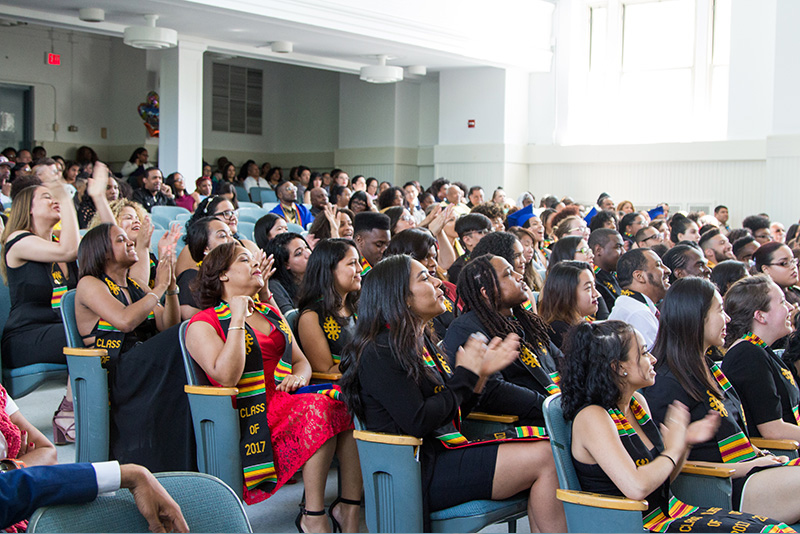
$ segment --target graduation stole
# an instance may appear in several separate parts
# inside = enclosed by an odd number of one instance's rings
[[[361,260],[360,264],[362,269],[361,276],[363,276],[370,271],[372,267],[370,263],[368,262],[366,258],[362,257]]]
[[[723,463],[734,463],[751,459],[756,457],[756,453],[752,446],[748,437],[741,430],[730,435],[718,440],[718,446]],[[714,363],[710,366],[711,373],[725,396],[732,386],[721,370],[718,365]],[[728,417],[729,413],[725,407],[723,401],[719,399],[709,390],[707,390],[708,402],[711,409],[717,411],[723,417]],[[740,403],[738,407],[744,420],[744,412]]]
[[[603,284],[609,291],[616,296],[620,296],[621,289],[616,281],[614,273],[610,273],[604,270],[597,266],[594,266],[593,269],[595,276],[596,280]]]
[[[794,400],[800,395],[797,385],[790,370],[784,367],[783,362],[778,359],[778,365],[787,390],[790,392],[794,391],[799,393],[793,395],[789,393],[789,397]],[[770,348],[763,340],[752,332],[748,332],[741,339],[762,348],[762,349],[768,353],[768,357],[774,356]],[[792,409],[792,410],[796,423],[800,426],[800,408],[796,402]]]
[[[52,262],[51,267],[50,280],[53,286],[51,298],[51,308],[58,312],[60,309],[62,296],[68,291],[68,289],[64,275],[57,262]]]
[[[257,488],[269,493],[274,490],[277,480],[277,476],[271,442],[271,435],[267,420],[266,380],[262,353],[254,331],[250,326],[245,323],[245,365],[242,376],[237,384],[236,408],[239,415],[240,437],[240,455],[242,459],[245,486],[249,491]],[[269,307],[261,303],[256,303],[256,311],[262,315],[273,328],[282,333],[285,343],[284,352],[276,367],[272,378],[277,386],[292,372],[292,336],[291,331],[285,321]],[[224,301],[213,309],[227,340],[231,318],[230,309]],[[337,386],[316,392],[338,399],[340,392]]]
[[[100,317],[93,333],[95,337],[94,347],[99,348],[106,349],[108,354],[107,358],[103,358],[103,363],[107,362],[108,358],[115,357],[119,355],[122,350],[125,340],[126,334],[116,328],[109,322]],[[111,279],[104,274],[103,280],[113,297],[126,306],[130,304],[119,286]],[[133,303],[143,298],[146,294],[133,279],[127,278],[127,287]],[[144,323],[151,321],[154,329],[155,327],[155,313],[151,310]]]
[[[471,440],[461,433],[461,412],[459,407],[454,420],[441,427],[435,431],[436,438],[449,450],[482,443],[501,442],[515,440],[535,441],[547,438],[546,428],[542,427],[509,425],[489,436],[484,436]],[[426,367],[432,371],[429,375],[436,383],[435,391],[439,392],[447,387],[445,382],[452,374],[448,361],[441,354],[430,340],[425,336],[422,354],[422,358]]]
[[[519,359],[537,382],[547,391],[550,396],[561,392],[558,385],[560,378],[558,371],[548,372],[541,364],[535,352],[531,348],[530,343],[521,339]],[[541,343],[539,343],[539,350],[542,356],[546,356],[549,350]]]
[[[633,290],[627,289],[621,289],[621,295],[630,297],[634,299],[643,304],[649,308],[648,303],[643,294],[639,292]]]

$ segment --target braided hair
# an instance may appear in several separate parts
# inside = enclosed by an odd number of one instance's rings
[[[461,271],[457,286],[457,298],[463,303],[462,314],[473,310],[490,337],[499,337],[504,338],[512,332],[520,335],[522,344],[535,353],[539,352],[537,345],[549,346],[548,327],[539,316],[526,309],[520,304],[512,309],[512,318],[506,317],[499,312],[501,299],[498,275],[491,263],[492,255],[486,254],[469,261]],[[481,293],[481,289],[485,289],[486,297]]]

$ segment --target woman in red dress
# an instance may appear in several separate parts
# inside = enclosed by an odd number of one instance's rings
[[[342,493],[329,509],[334,528],[340,527],[346,532],[356,532],[358,528],[362,483],[356,446],[352,434],[352,421],[344,404],[337,399],[339,391],[332,388],[314,393],[292,394],[307,385],[311,377],[311,367],[300,349],[293,341],[291,332],[272,302],[270,294],[261,299],[272,304],[255,303],[251,297],[263,289],[271,269],[271,262],[264,265],[239,243],[229,243],[216,247],[205,258],[193,286],[196,301],[204,310],[193,317],[188,329],[187,342],[189,352],[216,385],[239,387],[236,403],[242,431],[241,446],[245,483],[245,501],[252,504],[267,498],[279,488],[302,466],[307,503],[295,522],[300,532],[330,532],[330,525],[324,515],[324,489],[332,458],[336,452],[340,463]]]

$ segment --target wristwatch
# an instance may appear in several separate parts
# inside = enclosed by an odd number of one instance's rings
[[[6,459],[0,460],[0,473],[7,471],[18,469],[21,469],[26,467],[25,463],[20,460],[8,458],[4,458]]]

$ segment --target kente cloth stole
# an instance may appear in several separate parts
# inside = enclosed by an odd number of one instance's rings
[[[543,368],[537,356],[531,349],[529,343],[521,340],[520,349],[520,360],[538,383],[547,391],[550,396],[561,392],[558,384],[560,381],[559,373],[556,371],[549,373]],[[539,343],[539,350],[542,355],[547,355],[548,350],[543,344]]]
[[[245,365],[242,376],[237,384],[236,408],[239,415],[240,436],[240,455],[242,459],[245,486],[250,490],[257,488],[269,493],[275,488],[277,477],[271,441],[271,434],[267,422],[266,380],[262,352],[253,329],[245,323]],[[263,304],[256,302],[256,311],[262,315],[273,328],[282,333],[285,343],[284,352],[275,369],[273,377],[276,385],[283,381],[292,371],[292,336],[291,331],[285,321],[270,308]],[[227,339],[231,318],[230,309],[224,301],[215,307],[216,316]],[[315,392],[339,400],[342,391],[336,386]]]
[[[597,266],[594,266],[593,269],[597,282],[602,283],[610,292],[616,296],[620,296],[620,289],[617,282],[615,285],[616,280],[615,279],[614,273],[610,273],[604,270]]]
[[[740,431],[724,437],[718,441],[718,445],[723,463],[734,463],[755,458],[756,454],[748,438],[741,429]],[[717,364],[712,364],[710,369],[713,376],[725,396],[732,386]],[[713,410],[718,412],[723,417],[728,417],[728,412],[723,401],[717,398],[710,390],[706,391],[708,405]],[[740,403],[739,409],[744,419],[744,412]]]
[[[372,267],[370,263],[366,260],[368,259],[362,257],[360,263],[362,269],[361,276],[363,276],[368,272],[370,271]]]
[[[509,425],[490,435],[470,440],[461,433],[461,413],[459,409],[454,420],[435,431],[436,438],[448,449],[454,449],[483,443],[502,442],[513,440],[535,441],[548,438],[544,427],[524,426],[517,426]],[[423,363],[433,372],[429,374],[437,383],[436,392],[446,388],[446,379],[453,375],[448,362],[426,336],[422,354]]]
[[[116,328],[109,322],[100,317],[94,330],[90,335],[95,336],[94,348],[101,348],[107,350],[108,355],[102,359],[102,363],[106,363],[109,358],[118,356],[122,350],[125,342],[126,334]],[[126,306],[130,304],[119,286],[107,276],[104,275],[103,280],[113,297]],[[127,278],[127,288],[133,302],[136,302],[146,295],[145,291],[131,278]],[[146,322],[155,321],[155,315],[152,310],[148,315]]]
[[[797,401],[800,396],[800,392],[793,376],[790,370],[784,367],[779,358],[777,364],[779,367],[784,384],[787,389],[789,397],[794,404],[792,410],[796,423],[800,426],[800,408]],[[747,332],[741,339],[759,347],[768,353],[768,357],[774,357],[774,354],[769,346],[759,337],[751,332]]]
[[[630,297],[634,299],[643,304],[649,308],[648,302],[643,295],[639,292],[628,289],[622,289],[621,295]]]
[[[68,289],[65,278],[57,262],[53,262],[51,265],[51,273],[50,280],[53,286],[51,300],[51,308],[54,310],[60,310],[62,296],[68,291]]]

